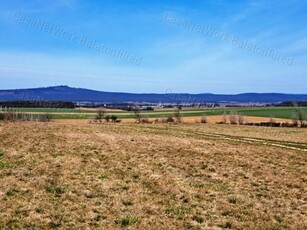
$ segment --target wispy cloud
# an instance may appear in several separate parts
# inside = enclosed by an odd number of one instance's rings
[[[242,3],[242,5],[237,7],[237,9],[240,9],[235,14],[231,14],[229,18],[227,18],[221,27],[222,30],[229,30],[231,26],[247,19],[254,16],[259,13],[265,9],[268,3],[261,0],[251,0],[246,3]]]
[[[242,0],[238,1],[222,0],[194,1],[122,1],[36,0],[27,1],[16,0],[0,2],[0,69],[1,87],[16,86],[46,86],[55,82],[68,85],[112,91],[149,92],[164,92],[168,87],[178,92],[207,92],[234,93],[248,91],[262,91],[299,92],[304,91],[307,59],[306,50],[307,45],[305,24],[307,23],[305,14],[307,3],[301,0],[269,1]],[[19,11],[32,18],[38,18],[79,34],[85,34],[92,40],[125,50],[132,54],[143,57],[143,63],[139,66],[120,61],[107,55],[99,55],[92,50],[48,33],[41,32],[27,26],[12,22],[11,17],[13,11]],[[164,13],[169,10],[179,17],[193,20],[201,24],[211,25],[219,31],[228,33],[250,41],[264,48],[273,48],[288,56],[295,55],[295,63],[291,67],[225,43],[206,35],[165,23]],[[287,85],[288,79],[296,79]]]

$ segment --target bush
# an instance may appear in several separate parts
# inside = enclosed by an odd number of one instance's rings
[[[283,123],[282,122],[281,127],[289,127],[287,128],[291,127],[295,127],[296,125],[292,123],[286,122],[287,123]]]
[[[238,124],[238,115],[234,113],[231,113],[229,116],[229,120],[230,124]]]
[[[222,124],[226,124],[227,122],[227,118],[226,114],[224,114],[221,122],[219,123]]]
[[[245,125],[250,126],[255,126],[255,123],[251,122],[246,122]]]
[[[14,113],[15,115],[15,113],[11,111],[7,112],[5,112],[4,115],[4,120],[9,121],[14,121],[15,119]]]
[[[96,114],[95,116],[95,120],[100,123],[102,123],[103,120],[105,115],[105,111],[103,109],[99,109]]]
[[[110,118],[112,122],[117,122],[118,121],[118,117],[114,115],[113,114]]]
[[[280,123],[277,123],[275,119],[274,118],[270,118],[269,125],[269,126],[274,127],[279,127],[280,125]]]
[[[207,119],[204,115],[203,117],[202,115],[200,123],[201,122],[203,124],[207,123]]]
[[[167,123],[174,123],[175,121],[173,117],[168,117],[166,120]]]
[[[107,115],[107,117],[106,115],[104,119],[107,121],[105,122],[109,122],[111,120],[111,116]]]
[[[243,125],[245,122],[245,117],[241,115],[238,115],[238,124]]]
[[[166,118],[163,118],[159,120],[159,119],[157,120],[161,123],[167,123],[167,119]]]
[[[281,127],[281,123],[275,121],[271,121],[269,122],[264,122],[256,123],[256,126],[260,126],[271,127]]]
[[[294,119],[293,118],[292,123],[294,127],[298,127],[299,125],[298,121]]]
[[[265,122],[255,123],[251,122],[249,123],[245,123],[245,125],[252,126],[256,126],[273,127],[286,127],[288,128],[297,127],[297,123],[291,123],[287,122],[285,123],[281,123],[273,121],[269,121],[271,122]]]
[[[140,123],[150,123],[150,122],[148,118],[144,118],[140,120]]]

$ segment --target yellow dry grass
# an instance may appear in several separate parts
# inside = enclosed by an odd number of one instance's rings
[[[299,229],[306,229],[307,200],[306,193],[306,149],[306,129],[281,129],[224,125],[205,125],[197,124],[163,125],[157,124],[141,125],[124,123],[119,124],[54,123],[0,123],[0,229],[118,229],[122,228],[139,229]],[[266,142],[249,141],[245,143],[241,137],[266,138]],[[286,149],[294,145],[298,149]],[[305,138],[296,143],[301,137]]]

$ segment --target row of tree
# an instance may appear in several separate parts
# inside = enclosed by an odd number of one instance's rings
[[[181,112],[182,108],[181,106],[177,106],[174,111],[173,116],[169,116],[167,119],[168,123],[177,122],[177,123],[181,123],[182,121],[182,116]],[[143,121],[146,121],[146,119],[144,120],[143,114],[142,113],[142,109],[138,106],[134,106],[131,111],[133,112],[134,116],[135,119],[137,123],[144,123]]]
[[[8,121],[12,122],[17,121],[35,121],[44,122],[48,122],[52,120],[52,115],[47,113],[43,114],[30,114],[16,111],[12,110],[8,110],[4,112],[0,112],[0,121]]]
[[[114,115],[107,115],[107,111],[105,109],[99,108],[101,109],[98,109],[96,114],[94,118],[94,121],[98,123],[102,123],[105,119],[106,122],[120,122],[120,120],[118,120],[118,117]],[[130,111],[132,112],[133,116],[136,121],[136,123],[148,123],[148,119],[143,115],[143,110],[142,108],[138,106],[133,106],[135,107],[131,107]],[[182,121],[181,106],[178,106],[175,110],[173,116],[170,116],[166,119],[168,123],[176,122],[181,123]]]
[[[300,102],[296,102],[286,101],[287,102],[278,103],[280,104],[276,104],[273,106],[284,107],[307,107],[307,103],[306,101],[304,102],[305,101]]]
[[[244,116],[240,114],[233,111],[231,111],[228,115],[224,114],[222,123],[226,124],[228,119],[230,124],[244,124],[245,120]],[[293,125],[301,127],[305,127],[306,125],[305,121],[306,119],[304,111],[301,107],[297,107],[294,112],[293,117]],[[149,123],[149,120],[144,115],[141,107],[137,106],[135,106],[130,109],[133,115],[133,116],[136,121],[136,123]],[[118,120],[117,116],[113,115],[112,116],[106,115],[106,111],[102,109],[99,109],[95,117],[95,120],[100,123],[104,120],[108,121],[107,122],[111,121],[113,122],[117,122]],[[162,121],[164,121],[168,123],[172,123],[174,122],[181,123],[182,121],[182,112],[181,114],[182,107],[178,105],[175,109],[173,114]],[[206,117],[202,117],[201,119],[201,123],[207,123]]]
[[[72,102],[53,101],[42,101],[35,100],[31,101],[12,101],[0,102],[0,107],[15,108],[62,108],[73,109],[75,108],[75,104]]]

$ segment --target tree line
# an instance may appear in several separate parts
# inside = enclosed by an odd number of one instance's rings
[[[54,101],[7,101],[3,102],[0,102],[0,107],[17,108],[62,108],[73,109],[75,108],[75,104],[72,102]]]

